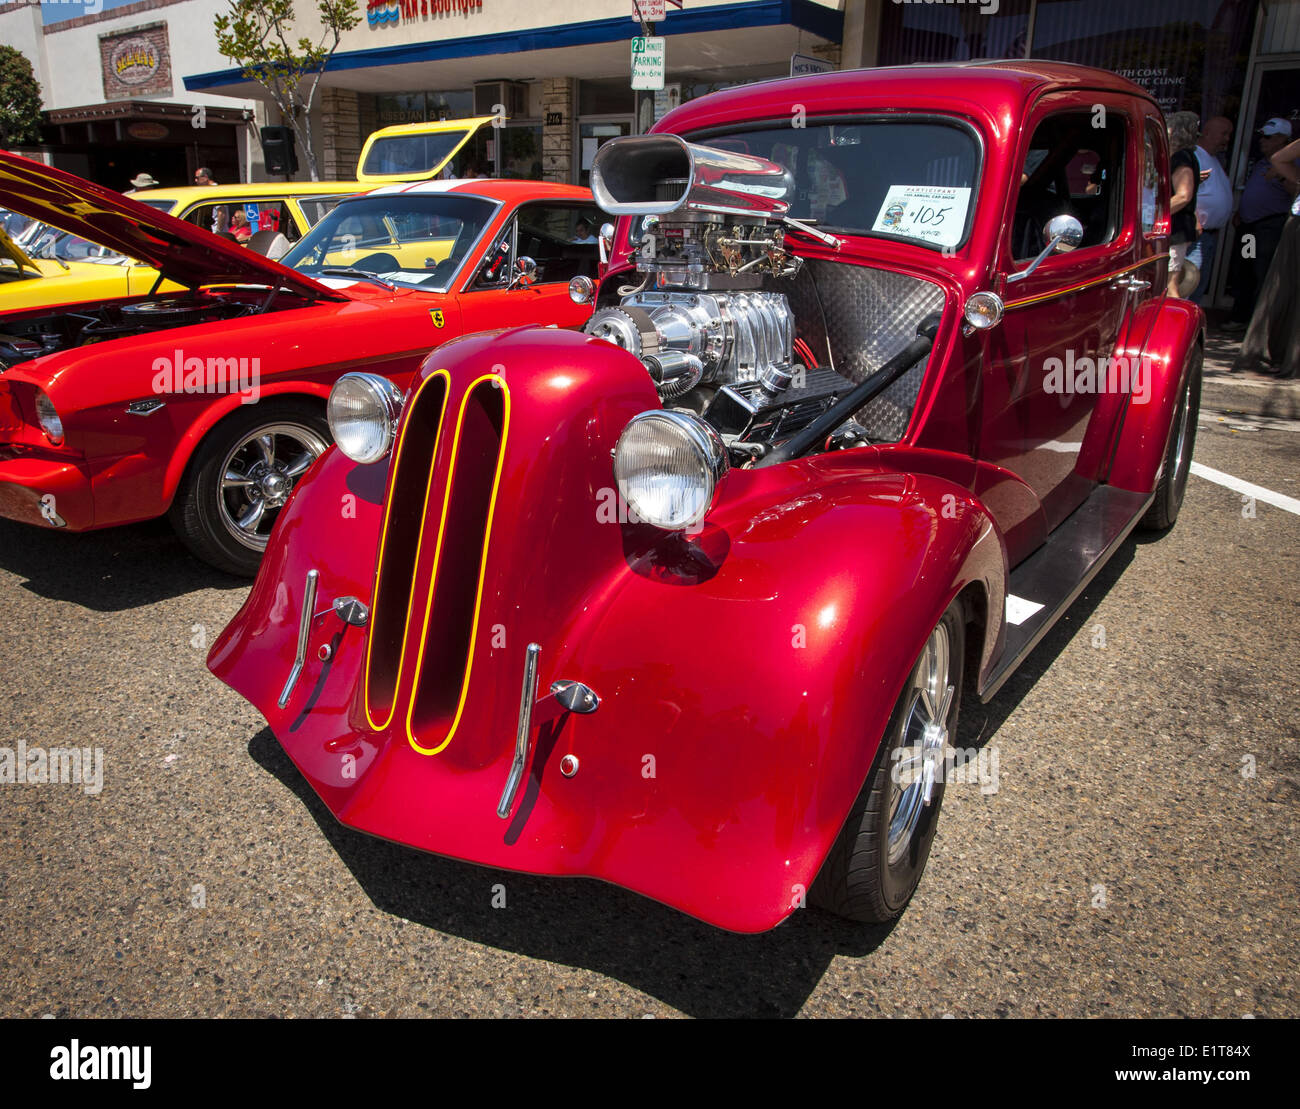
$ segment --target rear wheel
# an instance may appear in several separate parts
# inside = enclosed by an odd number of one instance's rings
[[[1184,498],[1194,447],[1201,390],[1203,354],[1198,344],[1191,354],[1183,388],[1175,414],[1161,475],[1152,503],[1140,522],[1142,529],[1156,531],[1168,529],[1177,519]]]
[[[197,449],[172,505],[171,520],[178,534],[197,558],[228,572],[244,576],[255,576],[276,517],[300,478],[330,444],[327,420],[309,401],[273,400],[238,410],[215,427]]]
[[[960,602],[953,603],[930,635],[895,706],[868,778],[811,890],[810,902],[850,920],[883,924],[899,916],[914,893],[928,858],[944,793],[945,756],[950,736],[955,738],[961,694],[965,639],[964,615]]]

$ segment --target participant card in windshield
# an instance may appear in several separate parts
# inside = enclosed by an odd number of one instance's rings
[[[918,239],[941,246],[955,246],[962,241],[971,192],[970,188],[914,185],[892,185],[888,192],[872,230],[876,232]]]

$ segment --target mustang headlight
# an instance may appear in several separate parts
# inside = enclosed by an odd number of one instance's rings
[[[64,431],[62,423],[52,401],[44,391],[38,389],[35,398],[35,409],[39,425],[52,444],[57,445],[62,443],[64,436]]]
[[[334,384],[328,400],[327,415],[331,433],[338,447],[347,457],[359,463],[375,463],[387,457],[395,440],[397,422],[403,403],[403,395],[389,379],[373,374],[355,372],[343,375]]]
[[[614,473],[621,496],[638,519],[667,530],[686,530],[700,523],[712,507],[720,483],[729,467],[725,446],[715,429],[694,415],[673,411],[654,410],[635,415],[621,434],[614,452]]]

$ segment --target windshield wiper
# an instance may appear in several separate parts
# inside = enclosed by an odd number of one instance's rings
[[[397,286],[375,274],[355,268],[341,267],[325,267],[318,271],[320,274],[333,276],[337,275],[352,276],[370,280],[392,291],[396,291]]]
[[[838,250],[843,246],[843,240],[835,236],[810,226],[810,221],[802,221],[785,215],[781,220],[791,231],[804,234]]]

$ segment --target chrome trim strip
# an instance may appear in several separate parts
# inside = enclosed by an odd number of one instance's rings
[[[313,569],[306,574],[305,590],[300,619],[297,648],[295,660],[278,700],[278,707],[284,709],[299,678],[305,663],[308,643],[313,616],[319,575],[317,570]]]
[[[532,711],[536,693],[538,661],[541,648],[537,643],[530,643],[526,649],[524,673],[514,756],[509,775],[497,809],[498,818],[504,819],[508,817],[524,773],[530,741]]]

